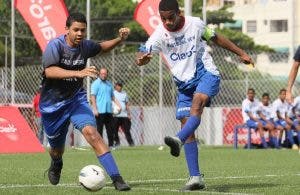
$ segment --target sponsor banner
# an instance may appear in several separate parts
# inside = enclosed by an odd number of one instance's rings
[[[33,132],[25,119],[22,115],[17,107],[8,106],[0,107],[0,153],[28,153],[43,152],[45,151],[38,140],[36,136]]]
[[[38,43],[42,51],[44,51],[48,42],[52,39],[60,35],[65,33],[65,24],[68,14],[68,12],[63,0],[15,0],[15,6],[23,17],[30,27],[34,36]]]
[[[149,35],[151,35],[154,31],[157,26],[161,23],[161,20],[159,14],[159,4],[160,0],[144,0],[138,4],[135,10],[134,17],[134,18],[145,30],[148,34]]]
[[[243,124],[242,112],[241,108],[223,108],[222,112],[223,120],[223,143],[224,145],[233,144],[234,130],[235,125]],[[247,144],[248,130],[247,128],[240,128],[238,132],[238,144]],[[251,133],[251,142],[255,144],[260,144],[260,137],[252,128]]]

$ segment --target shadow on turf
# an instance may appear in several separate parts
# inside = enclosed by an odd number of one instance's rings
[[[232,190],[241,190],[257,188],[268,188],[277,186],[277,184],[271,183],[249,183],[245,184],[229,184],[215,185],[211,185],[207,186],[206,190],[214,190],[220,192],[232,192]]]

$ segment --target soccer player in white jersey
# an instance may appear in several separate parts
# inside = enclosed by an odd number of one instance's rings
[[[297,134],[298,148],[300,144],[300,96],[297,96],[293,101],[293,103],[291,104],[289,104],[288,116],[291,121],[292,119],[292,125],[293,123],[292,129],[296,131]],[[295,149],[297,148],[295,147],[294,147]]]
[[[267,148],[268,147],[264,136],[264,127],[262,121],[259,119],[258,112],[259,107],[260,103],[256,98],[255,100],[255,91],[253,88],[249,88],[247,92],[247,97],[242,103],[242,114],[244,123],[249,127],[249,128],[254,129],[258,132],[261,138],[261,144],[263,148]]]
[[[275,125],[273,120],[274,116],[274,114],[272,104],[270,104],[270,97],[268,93],[264,93],[262,96],[262,97],[258,110],[258,115],[263,126],[265,130],[268,130],[269,134],[269,140],[270,146],[275,148],[279,148],[278,141],[276,133]]]
[[[292,149],[298,149],[298,147],[295,143],[293,137],[292,125],[293,125],[291,121],[286,119],[288,118],[287,112],[288,114],[288,103],[285,101],[286,97],[286,89],[281,89],[279,93],[279,98],[274,101],[273,104],[273,109],[275,113],[274,121],[276,125],[276,126],[280,128],[280,125],[285,130],[287,139],[292,146]],[[279,145],[281,145],[282,137],[282,130],[279,136]]]
[[[158,53],[162,53],[166,62],[168,65],[178,89],[178,95],[176,107],[176,118],[181,121],[182,129],[174,136],[166,136],[164,140],[171,150],[171,155],[178,157],[180,153],[181,146],[184,145],[185,154],[190,176],[188,181],[182,189],[184,191],[199,190],[205,187],[202,175],[199,169],[198,160],[198,148],[194,133],[197,128],[200,124],[201,117],[204,107],[209,105],[211,98],[217,94],[219,90],[220,78],[219,72],[213,62],[212,58],[206,49],[206,41],[212,41],[218,45],[229,50],[238,55],[241,61],[246,64],[253,63],[249,55],[230,41],[207,27],[199,17],[183,16],[179,8],[177,0],[161,0],[159,4],[159,11],[162,22],[155,30],[146,43],[145,46],[141,47],[136,59],[136,64],[140,66],[149,63],[152,57],[152,52]]]

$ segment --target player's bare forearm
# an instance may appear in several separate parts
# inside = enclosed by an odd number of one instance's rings
[[[107,52],[111,50],[118,45],[123,41],[127,39],[127,38],[130,33],[130,29],[126,27],[124,28],[120,28],[119,31],[119,36],[117,38],[110,40],[99,43],[101,47],[102,51],[103,52]]]
[[[294,61],[293,65],[289,74],[288,84],[287,89],[287,91],[291,92],[293,84],[294,84],[298,71],[300,63],[300,62],[296,61]]]
[[[46,77],[49,78],[58,79],[73,78],[77,77],[78,71],[71,70],[67,70],[59,67],[57,66],[52,66],[48,67],[44,70],[45,74]]]
[[[215,38],[211,40],[215,43],[220,46],[238,55],[243,63],[248,64],[253,64],[253,62],[250,56],[243,50],[237,46],[232,42],[228,39],[222,36],[217,34]]]
[[[47,78],[57,79],[76,78],[83,78],[88,76],[93,77],[95,78],[97,75],[97,71],[95,67],[93,66],[87,67],[82,70],[67,70],[57,66],[49,66],[51,67],[47,67],[44,71]]]

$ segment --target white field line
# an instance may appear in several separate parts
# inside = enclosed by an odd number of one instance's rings
[[[262,175],[242,176],[237,176],[221,177],[217,177],[205,178],[205,180],[229,179],[242,179],[255,178],[270,177],[274,177],[295,176],[300,176],[300,172],[295,174],[291,174],[271,175]],[[50,187],[54,187],[53,185],[47,184],[0,184],[0,189],[4,189],[23,188],[32,188],[36,187],[38,188],[40,187],[45,188]],[[138,180],[128,181],[129,184],[133,184],[152,183],[159,183],[177,181],[185,181],[186,179],[179,178],[177,179],[158,179],[142,180]],[[133,189],[145,191],[168,192],[178,192],[180,191],[172,189],[156,188],[144,188],[134,187]],[[203,190],[205,191],[195,191],[198,193],[205,193],[218,194],[239,195],[247,195],[244,193],[230,193],[211,191],[207,191]],[[82,187],[78,184],[74,183],[67,183],[63,184],[58,184],[57,187],[62,187],[73,188]],[[107,186],[104,188],[109,188],[113,189],[113,187]],[[111,182],[107,183],[111,185]]]

